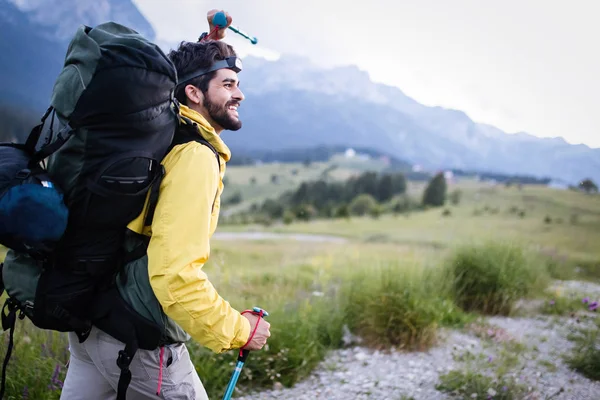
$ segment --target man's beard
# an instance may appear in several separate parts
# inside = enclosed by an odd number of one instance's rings
[[[203,104],[207,111],[211,119],[221,127],[226,130],[235,131],[239,130],[242,126],[241,120],[230,115],[228,111],[228,107],[232,105],[239,105],[239,102],[235,101],[228,101],[225,105],[221,106],[212,102],[206,94],[204,98]]]

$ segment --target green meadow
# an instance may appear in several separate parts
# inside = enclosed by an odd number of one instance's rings
[[[289,386],[309,375],[329,351],[344,346],[343,333],[346,329],[364,339],[363,345],[383,350],[393,348],[408,351],[422,351],[437,345],[441,329],[461,329],[483,315],[513,315],[519,300],[545,298],[547,289],[554,279],[600,281],[600,196],[536,186],[495,185],[470,179],[448,182],[448,193],[459,190],[461,194],[458,204],[399,213],[385,212],[376,217],[369,216],[301,221],[239,224],[227,220],[229,215],[295,188],[303,181],[325,178],[339,181],[363,169],[381,170],[383,166],[374,160],[368,165],[339,159],[329,163],[228,166],[224,201],[239,192],[239,201],[223,206],[223,220],[216,233],[256,232],[257,240],[213,239],[210,259],[204,268],[217,290],[239,310],[259,305],[269,311],[273,334],[265,350],[251,354],[239,380],[237,393],[269,387],[276,382]],[[14,353],[7,371],[8,399],[21,399],[24,392],[34,399],[58,399],[68,357],[65,335],[37,330],[26,321],[18,321]],[[194,343],[189,343],[193,360],[211,398],[220,398],[233,370],[237,353],[213,354]],[[259,238],[262,232],[274,234],[332,235],[345,241],[304,241],[284,236],[275,239]],[[409,182],[406,195],[419,202],[427,182]],[[5,333],[1,351],[5,353],[7,340]]]

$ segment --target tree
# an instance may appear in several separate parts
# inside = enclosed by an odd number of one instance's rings
[[[378,183],[377,197],[376,199],[381,202],[385,202],[389,200],[393,197],[394,193],[393,183],[392,176],[388,174],[384,174],[381,178]]]
[[[598,187],[592,180],[588,178],[580,182],[579,187],[585,191],[587,193],[598,192]]]
[[[392,186],[393,194],[395,195],[399,194],[403,194],[406,192],[407,186],[406,178],[404,174],[402,173],[397,173],[392,175]]]
[[[446,181],[443,173],[440,172],[433,177],[430,181],[424,192],[422,201],[423,205],[428,205],[438,207],[445,205],[447,186]]]
[[[350,203],[349,207],[351,214],[362,216],[371,212],[378,204],[374,197],[369,194],[364,193],[359,195]]]

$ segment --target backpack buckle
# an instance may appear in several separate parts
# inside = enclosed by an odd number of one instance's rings
[[[28,178],[31,174],[31,170],[29,169],[24,169],[19,171],[18,171],[15,176],[16,179],[24,180]]]
[[[132,360],[132,357],[124,350],[120,350],[118,354],[117,362],[116,362],[119,369],[123,370],[127,370],[130,368],[128,368]]]

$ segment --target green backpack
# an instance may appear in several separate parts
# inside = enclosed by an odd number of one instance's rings
[[[68,222],[63,235],[53,248],[34,252],[12,249],[7,254],[1,270],[2,283],[8,297],[2,311],[3,328],[10,331],[10,339],[2,374],[0,398],[4,395],[6,367],[11,354],[16,317],[29,318],[38,328],[67,332],[75,332],[81,341],[85,340],[93,324],[127,345],[115,358],[121,370],[117,398],[123,399],[132,376],[128,367],[138,348],[153,350],[165,342],[165,327],[135,311],[119,292],[119,288],[127,287],[126,274],[119,274],[125,265],[145,256],[147,240],[141,237],[131,238],[126,224],[141,214],[147,198],[150,204],[145,222],[150,225],[164,171],[160,162],[170,149],[179,126],[179,108],[174,96],[177,74],[173,64],[157,45],[153,44],[131,29],[115,23],[105,23],[93,28],[84,25],[78,29],[68,48],[63,69],[55,83],[50,106],[28,143],[36,143],[47,119],[57,119],[59,124],[56,134],[52,128],[47,131],[48,142],[37,151],[35,163],[46,172],[52,182],[64,195],[64,203],[68,210]],[[38,160],[47,160],[47,167],[43,166]],[[137,243],[128,247],[125,243]]]

